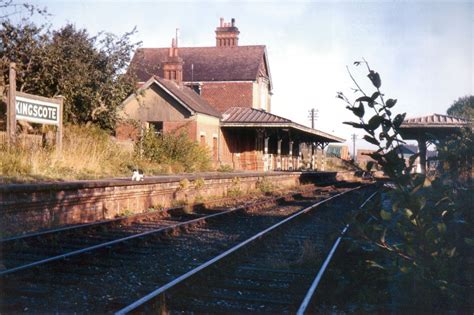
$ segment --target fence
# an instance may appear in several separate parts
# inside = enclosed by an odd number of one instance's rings
[[[28,134],[18,134],[17,137],[17,144],[21,145],[23,147],[41,147],[43,143],[43,139],[42,135]],[[7,133],[2,131],[0,131],[0,144],[2,145],[7,143]]]

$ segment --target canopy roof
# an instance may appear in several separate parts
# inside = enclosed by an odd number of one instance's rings
[[[225,112],[222,116],[221,125],[222,128],[230,128],[234,127],[247,128],[262,128],[281,129],[282,131],[291,130],[296,134],[308,141],[321,142],[338,142],[340,143],[346,141],[344,139],[322,131],[304,126],[282,117],[264,111],[251,108],[239,107],[232,107]]]
[[[457,117],[438,114],[432,114],[432,115],[410,118],[405,119],[400,128],[400,133],[404,139],[411,139],[428,138],[426,139],[445,137],[453,133],[458,132],[461,128],[469,126],[469,121],[465,119]]]

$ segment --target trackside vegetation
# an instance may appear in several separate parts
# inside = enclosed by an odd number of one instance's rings
[[[397,100],[387,96],[381,91],[381,76],[364,60],[353,64],[366,68],[368,77],[375,91],[369,92],[363,90],[350,71],[350,75],[355,85],[356,99],[351,100],[340,92],[336,95],[356,117],[355,121],[346,123],[364,132],[364,139],[378,147],[377,151],[370,155],[389,178],[390,188],[378,198],[351,217],[350,237],[352,248],[360,253],[359,259],[365,260],[364,268],[381,270],[377,281],[384,286],[371,289],[374,296],[386,291],[383,303],[390,304],[378,309],[383,311],[437,313],[451,312],[472,313],[473,308],[472,293],[473,270],[472,253],[474,244],[472,207],[474,203],[474,191],[472,183],[472,165],[474,149],[472,126],[445,139],[434,140],[438,150],[439,165],[435,175],[413,174],[417,154],[406,163],[399,151],[404,142],[400,136],[399,130],[406,114],[395,112]],[[377,304],[372,299],[355,301],[364,310],[364,303]]]
[[[142,152],[138,149],[139,143],[136,151],[131,151],[117,144],[108,132],[94,125],[67,125],[65,129],[62,152],[57,152],[54,146],[44,142],[37,142],[25,141],[9,147],[5,144],[0,144],[0,183],[44,181],[52,180],[95,179],[115,177],[130,177],[133,169],[140,169],[145,172],[145,176],[162,174],[208,170],[212,167],[208,149],[192,141],[182,134],[170,134],[163,136],[158,136],[146,133],[142,142],[143,146]]]

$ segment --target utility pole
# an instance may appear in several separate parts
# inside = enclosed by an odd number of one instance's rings
[[[356,150],[355,152],[356,146],[355,147],[357,136],[356,134],[352,134],[351,136],[353,143],[353,159],[355,163],[356,159]]]
[[[314,124],[316,119],[317,120],[319,112],[319,111],[320,110],[316,109],[313,108],[309,110],[309,118],[311,122],[311,128],[314,129]]]

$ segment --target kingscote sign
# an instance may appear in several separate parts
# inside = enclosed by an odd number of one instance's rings
[[[59,104],[20,96],[16,96],[16,119],[21,120],[37,123],[46,124],[59,125],[60,123],[59,117],[60,111],[60,106]]]
[[[60,152],[62,147],[63,125],[63,97],[59,96],[51,98],[16,91],[16,67],[15,63],[10,63],[9,72],[8,102],[7,105],[7,140],[9,146],[16,143],[17,124],[17,120],[25,121],[42,124],[56,125],[56,147]]]

